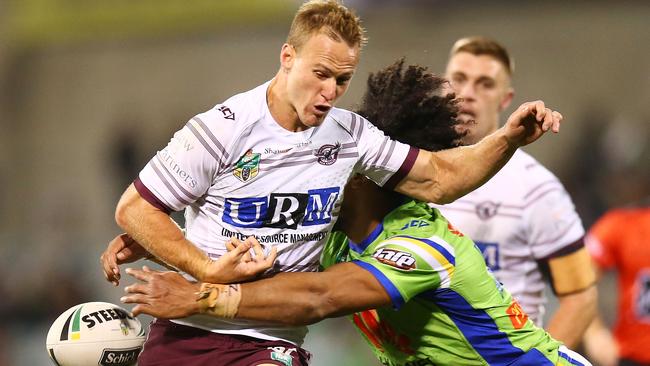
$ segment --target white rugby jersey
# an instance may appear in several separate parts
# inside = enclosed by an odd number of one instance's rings
[[[545,284],[538,262],[578,249],[582,243],[578,240],[584,236],[584,229],[570,197],[559,180],[548,170],[527,153],[518,150],[507,164],[490,180],[481,187],[452,203],[445,205],[435,205],[450,222],[454,226],[474,240],[483,253],[488,266],[518,301],[534,322],[541,326],[545,308],[546,300],[543,292]]]
[[[390,139],[366,120],[351,112],[335,108],[331,110],[322,125],[299,132],[286,131],[271,116],[266,100],[268,82],[252,90],[235,96],[192,119],[174,135],[167,147],[157,153],[140,173],[134,184],[141,196],[165,211],[185,210],[187,238],[215,260],[226,251],[225,243],[231,236],[246,237],[254,234],[266,249],[271,245],[278,245],[278,256],[271,272],[316,271],[326,236],[336,221],[343,196],[343,188],[354,172],[362,173],[380,185],[393,185],[406,175],[414,163],[418,150]],[[222,333],[234,333],[265,339],[281,339],[300,345],[306,333],[306,327],[285,327],[238,320],[223,320],[202,316],[194,316],[176,322]]]

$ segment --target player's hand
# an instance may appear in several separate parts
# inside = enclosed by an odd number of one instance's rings
[[[229,251],[217,260],[212,262],[208,271],[200,280],[206,282],[223,284],[240,282],[254,278],[272,266],[277,256],[277,250],[274,245],[269,254],[265,256],[263,248],[257,240],[252,235],[242,242],[234,237],[225,245]]]
[[[619,355],[616,343],[612,341],[611,337],[608,339],[603,339],[599,337],[596,337],[588,341],[583,341],[585,345],[585,351],[589,358],[589,360],[603,366],[614,366],[618,365],[618,359]]]
[[[142,270],[127,268],[125,272],[140,281],[124,288],[126,295],[120,298],[121,302],[128,304],[137,304],[132,311],[133,315],[146,314],[159,318],[173,319],[190,316],[199,312],[197,297],[200,288],[200,284],[190,282],[176,272],[163,272],[149,269],[145,265]]]
[[[603,323],[602,319],[598,316],[590,325],[583,337],[582,342],[585,351],[590,360],[596,364],[604,366],[614,366],[618,365],[619,352],[619,348],[617,343],[610,332]]]
[[[106,280],[117,286],[119,285],[120,275],[119,264],[130,263],[147,256],[148,252],[127,234],[122,234],[117,236],[109,243],[107,249],[100,255],[100,261]]]
[[[563,117],[559,112],[550,109],[546,107],[543,101],[539,100],[537,101],[524,103],[514,112],[509,117],[503,128],[508,141],[515,146],[523,146],[533,142],[546,132],[550,130],[555,133],[559,132],[560,127]]]

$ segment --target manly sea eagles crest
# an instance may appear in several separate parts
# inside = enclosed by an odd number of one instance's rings
[[[338,141],[335,145],[327,144],[322,146],[316,151],[315,155],[318,159],[318,163],[322,165],[331,165],[337,160],[338,154],[341,148],[341,145]]]

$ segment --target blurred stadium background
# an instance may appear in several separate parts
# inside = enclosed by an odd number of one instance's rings
[[[4,0],[0,2],[0,279],[0,365],[48,365],[44,344],[48,325],[63,311],[76,303],[99,300],[118,303],[123,291],[104,282],[97,257],[118,230],[112,214],[120,194],[154,152],[188,119],[239,91],[245,91],[271,78],[277,70],[279,51],[299,0],[190,0],[112,0]],[[625,204],[650,194],[650,2],[644,1],[427,1],[348,0],[346,4],[356,9],[365,22],[370,40],[351,88],[338,106],[351,107],[363,92],[367,74],[405,55],[408,62],[429,66],[432,71],[443,72],[449,48],[458,37],[479,34],[494,37],[509,48],[516,61],[514,106],[525,100],[541,98],[564,114],[566,122],[561,135],[546,139],[526,149],[557,174],[572,195],[587,228],[609,207]],[[377,364],[351,326],[341,320],[331,320],[313,327],[305,346],[315,354],[313,365],[373,365]],[[601,297],[607,322],[614,318],[614,288],[609,277]]]

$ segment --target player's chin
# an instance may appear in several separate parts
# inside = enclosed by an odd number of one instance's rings
[[[321,114],[315,114],[311,113],[313,114],[307,114],[304,119],[302,119],[303,124],[308,127],[316,127],[321,125],[324,121],[327,115],[327,113]]]
[[[460,140],[460,144],[465,146],[470,145],[472,145],[478,142],[474,131],[471,127],[472,126],[464,125],[458,125],[454,127],[457,133],[461,136]]]
[[[457,133],[461,135],[469,137],[473,135],[474,133],[474,126],[468,124],[460,123],[456,125],[455,124],[454,128]]]

